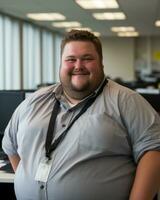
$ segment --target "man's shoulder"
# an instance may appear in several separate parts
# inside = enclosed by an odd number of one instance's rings
[[[56,91],[56,88],[61,84],[58,83],[48,86],[43,87],[34,92],[34,95],[38,95],[39,97],[39,95],[48,94]]]
[[[131,89],[116,82],[112,80],[108,80],[107,90],[111,93],[122,93],[127,95],[131,95],[137,92]]]
[[[56,84],[44,87],[41,88],[36,91],[29,96],[27,100],[28,103],[31,104],[38,101],[42,101],[46,99],[47,98],[52,98],[54,97],[54,93],[56,92],[60,85],[60,83],[56,83]]]
[[[120,103],[121,104],[125,104],[125,103],[127,100],[132,98],[133,97],[138,95],[137,92],[118,83],[112,80],[108,80],[108,82],[105,88],[104,93],[103,93],[106,100],[106,101],[111,103],[112,104],[116,104],[116,105]]]

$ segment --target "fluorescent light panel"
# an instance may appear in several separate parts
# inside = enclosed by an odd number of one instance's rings
[[[155,26],[159,27],[160,25],[160,20],[158,20],[155,22]]]
[[[68,28],[73,27],[71,28],[81,27],[81,24],[79,22],[73,21],[71,22],[56,22],[52,23],[53,26],[59,28]]]
[[[101,34],[98,32],[93,32],[91,28],[85,27],[75,28],[71,27],[73,28],[67,28],[66,31],[67,32],[71,31],[73,29],[80,30],[84,30],[92,32],[95,36],[99,37]]]
[[[82,27],[76,28],[70,27],[72,28],[67,28],[66,31],[68,32],[72,30],[73,29],[79,30],[92,31],[91,28],[87,27]]]
[[[124,13],[122,12],[107,12],[103,13],[93,13],[93,17],[97,19],[98,20],[122,20],[126,19],[126,17]]]
[[[119,8],[119,6],[116,0],[76,0],[76,3],[80,6],[85,9],[99,9],[114,8]]]
[[[101,35],[99,32],[93,32],[94,35],[98,37]]]
[[[134,37],[139,36],[139,33],[137,32],[120,32],[116,34],[120,37]]]
[[[111,31],[116,32],[122,32],[131,31],[135,31],[135,28],[131,26],[121,26],[117,27],[113,27],[112,26]]]
[[[29,13],[28,12],[27,17],[38,21],[49,21],[60,20],[64,20],[67,18],[65,16],[59,13]]]

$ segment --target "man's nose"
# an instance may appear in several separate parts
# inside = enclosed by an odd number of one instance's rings
[[[83,68],[83,61],[81,59],[77,59],[75,65],[75,67],[76,69]]]

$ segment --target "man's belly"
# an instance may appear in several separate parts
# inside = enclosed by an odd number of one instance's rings
[[[16,174],[15,185],[16,193],[19,200],[26,200],[30,199],[37,200],[96,200],[128,200],[131,188],[133,183],[135,172],[135,167],[131,160],[125,160],[120,157],[116,157],[114,160],[112,157],[112,163],[110,160],[104,161],[104,158],[100,158],[89,161],[85,161],[82,163],[76,163],[69,167],[65,166],[59,168],[56,172],[52,171],[49,176],[48,182],[46,184],[34,181],[34,177],[26,178],[28,176],[24,174],[23,175],[24,171],[19,169],[19,173]]]

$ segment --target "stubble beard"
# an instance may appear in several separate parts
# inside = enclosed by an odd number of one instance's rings
[[[99,77],[99,79],[97,83],[96,84],[96,85],[89,79],[84,83],[80,86],[76,85],[72,80],[72,76],[71,74],[67,77],[61,77],[60,75],[60,80],[64,91],[68,96],[74,99],[81,100],[83,99],[95,91],[95,90],[101,82],[103,80],[104,74],[103,72]]]
[[[81,100],[87,96],[92,93],[91,86],[90,88],[90,83],[88,80],[86,83],[79,87],[77,86],[73,83],[72,82],[71,80],[70,83],[65,85],[62,84],[63,87],[65,91],[68,95],[69,96],[72,98],[79,100]]]

